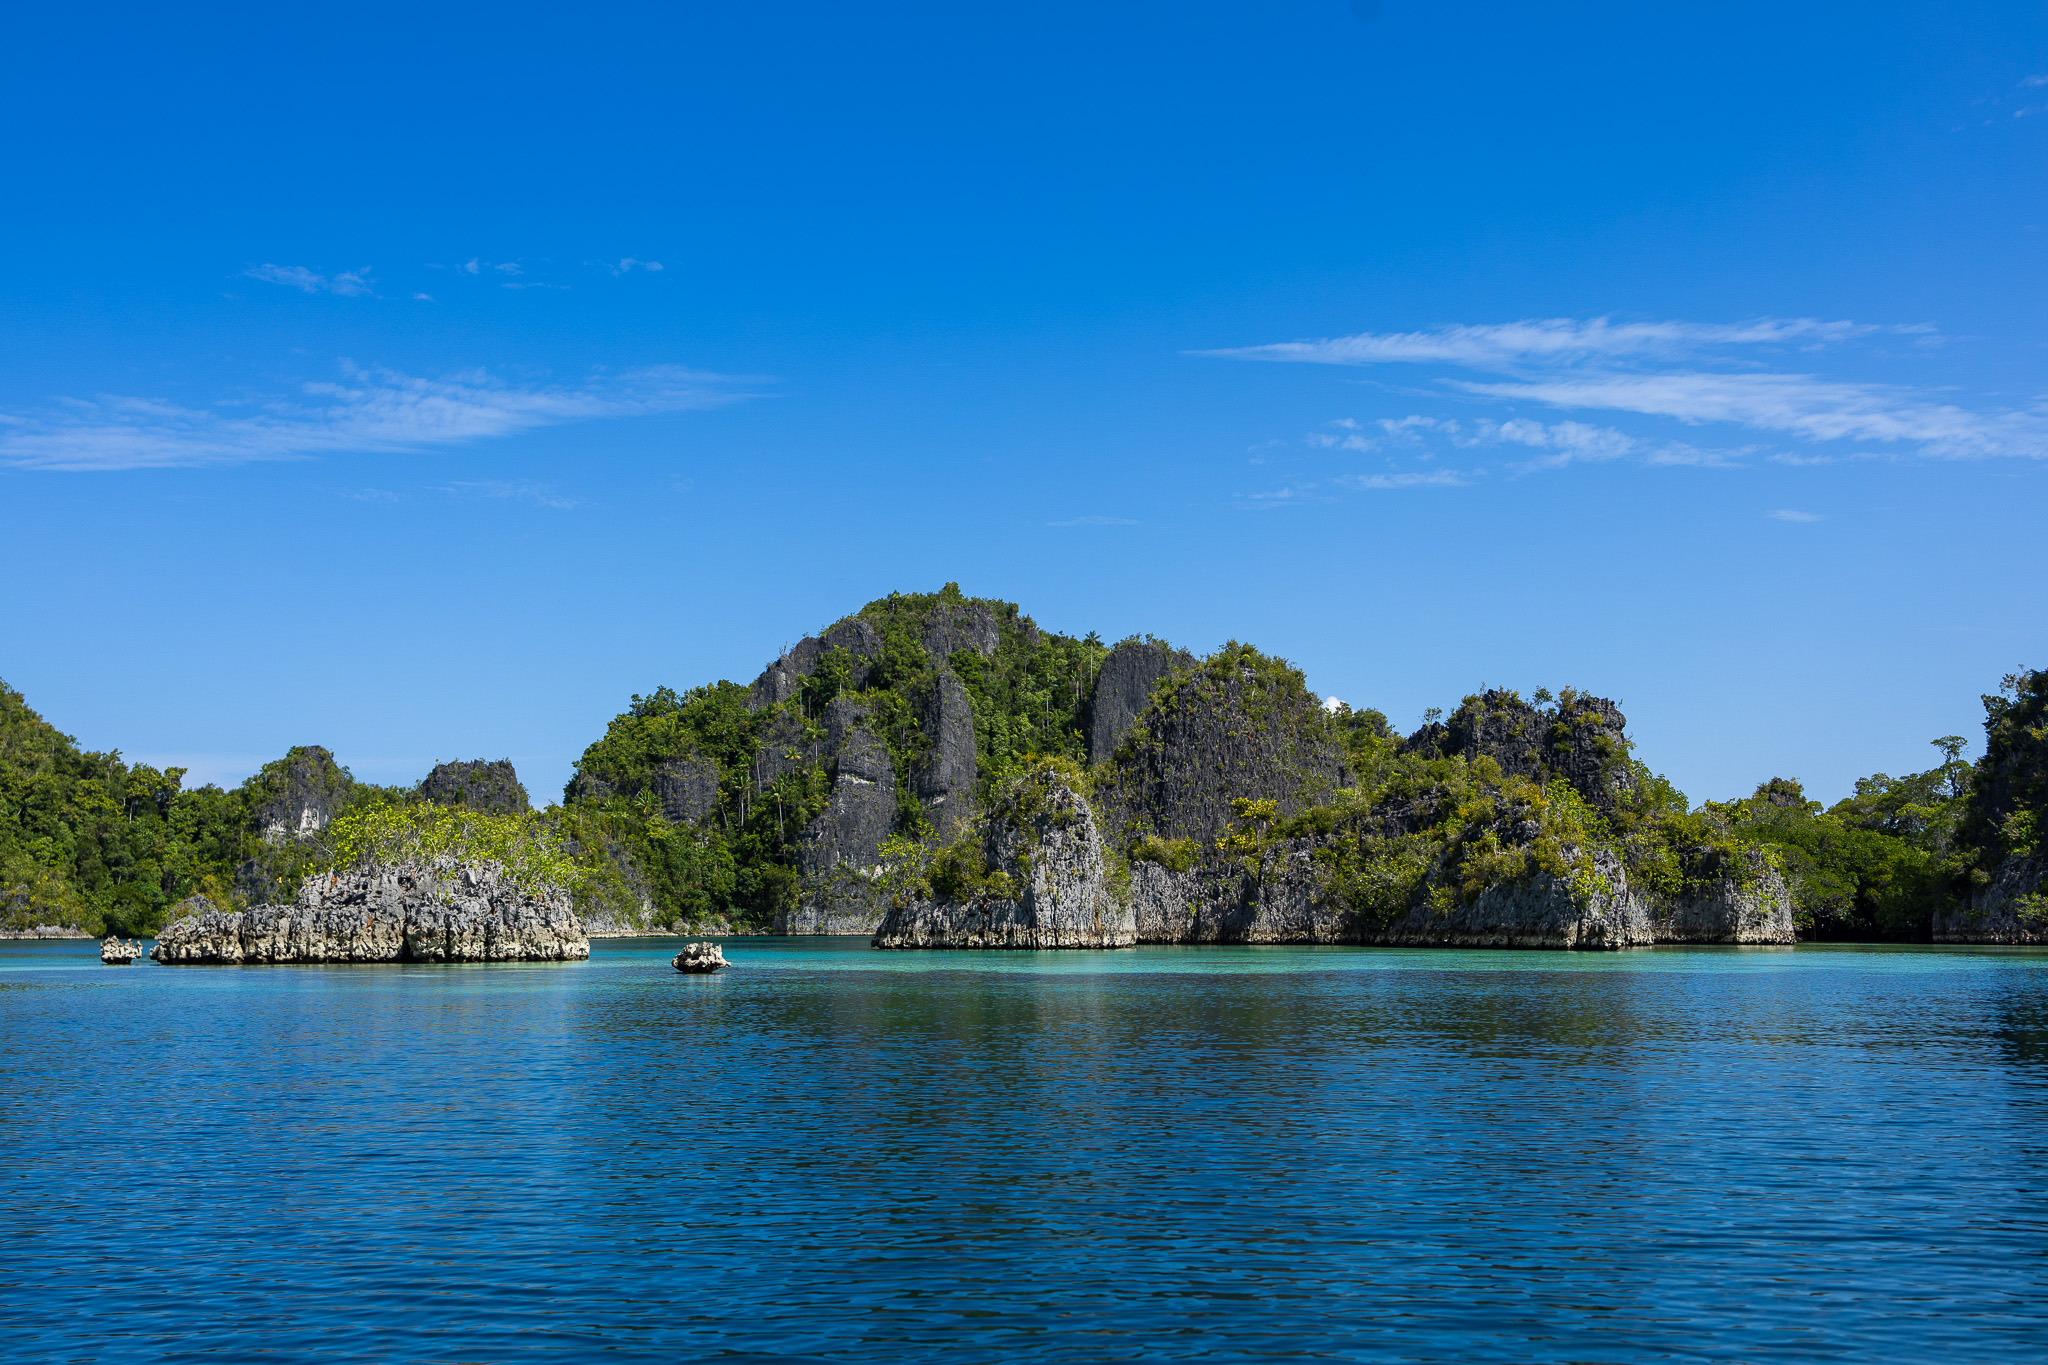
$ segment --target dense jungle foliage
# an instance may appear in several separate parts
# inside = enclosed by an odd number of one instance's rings
[[[1419,894],[1459,894],[1536,869],[1571,874],[1567,850],[1591,844],[1614,851],[1639,889],[1672,896],[1765,856],[1787,876],[1801,938],[1925,940],[1935,912],[1961,904],[2009,859],[2040,854],[2038,814],[2048,794],[2048,672],[2018,672],[1985,700],[1987,753],[1973,766],[1956,735],[1933,741],[1940,760],[1922,773],[1870,775],[1831,807],[1807,799],[1798,781],[1775,777],[1744,798],[1695,805],[1608,734],[1574,730],[1599,720],[1575,694],[1487,692],[1403,739],[1376,710],[1339,707],[1326,723],[1343,747],[1354,785],[1292,816],[1252,801],[1212,851],[1254,861],[1275,841],[1347,827],[1360,835],[1328,851],[1333,884],[1357,910],[1384,919]],[[556,879],[574,880],[582,906],[644,923],[766,929],[797,897],[805,831],[833,799],[825,736],[835,699],[853,701],[895,770],[894,848],[922,868],[934,850],[913,777],[932,756],[932,697],[942,668],[960,679],[973,720],[975,800],[986,807],[1031,769],[1087,772],[1087,710],[1108,644],[1042,631],[1012,603],[967,598],[953,584],[936,594],[893,594],[862,607],[864,652],[826,648],[787,698],[768,705],[730,681],[636,697],[580,758],[562,806],[460,836],[517,839]],[[347,856],[364,830],[397,829],[388,813],[422,807],[422,790],[357,783],[323,748],[297,747],[234,789],[184,787],[184,773],[81,750],[0,682],[0,931],[56,926],[139,937],[153,933],[176,904],[197,893],[224,905],[288,897],[306,872]],[[993,648],[927,649],[963,611],[993,623]],[[1208,852],[1190,841],[1141,837],[1128,854],[1184,868]],[[281,813],[313,799],[333,822],[317,832],[283,828]],[[1514,716],[1529,733],[1500,748],[1498,723]],[[1499,759],[1457,743],[1485,732]],[[408,815],[410,837],[444,837]]]
[[[830,772],[817,753],[831,702],[845,695],[865,707],[868,727],[886,747],[896,774],[896,832],[914,838],[929,832],[910,777],[933,745],[922,712],[941,665],[961,679],[973,714],[977,796],[982,800],[1039,755],[1086,761],[1082,716],[1107,647],[1095,634],[1081,639],[1042,631],[1012,603],[966,597],[950,583],[937,594],[891,594],[854,614],[875,630],[880,648],[865,660],[844,649],[828,649],[791,699],[750,711],[748,689],[729,682],[636,697],[581,757],[565,795],[564,825],[592,860],[586,902],[632,918],[651,906],[650,923],[668,925],[726,919],[737,927],[765,928],[796,898],[802,832],[830,801]],[[935,659],[924,645],[947,616],[965,610],[986,613],[997,629],[992,655],[962,647]],[[692,770],[715,782],[715,796],[695,820],[668,819],[661,796],[664,774]]]
[[[352,813],[420,805],[418,790],[359,783],[319,746],[296,747],[231,791],[208,785],[186,790],[183,769],[127,763],[118,752],[86,753],[29,707],[20,693],[0,682],[0,932],[26,932],[42,927],[139,937],[155,934],[175,906],[195,894],[227,907],[292,896],[304,874],[348,854],[337,841],[344,827],[335,822],[309,834],[283,827],[285,813],[311,798],[335,821]]]
[[[1695,810],[1672,784],[1630,756],[1628,741],[1614,734],[1582,734],[1598,716],[1569,687],[1557,696],[1541,689],[1530,702],[1505,689],[1467,697],[1447,721],[1432,720],[1406,740],[1392,733],[1380,713],[1339,708],[1333,719],[1347,746],[1357,784],[1326,803],[1287,819],[1248,820],[1218,847],[1255,862],[1276,841],[1346,832],[1351,838],[1319,840],[1316,854],[1339,901],[1368,925],[1384,926],[1419,904],[1444,912],[1488,888],[1544,872],[1590,895],[1597,888],[1583,855],[1594,849],[1614,855],[1634,889],[1655,899],[1676,899],[1733,874],[1739,882],[1767,867],[1741,832],[1709,809]],[[1495,726],[1494,752],[1443,752],[1442,734],[1483,731]]]
[[[1360,784],[1334,805],[1273,830],[1283,836],[1349,819],[1365,826],[1359,847],[1338,857],[1337,879],[1357,908],[1380,922],[1410,902],[1428,873],[1436,896],[1457,885],[1466,896],[1539,867],[1562,876],[1561,849],[1588,844],[1614,850],[1634,887],[1667,899],[1701,889],[1728,871],[1741,878],[1761,870],[1752,850],[1761,850],[1785,877],[1793,899],[1795,929],[1803,939],[1924,941],[1936,912],[1959,905],[2003,853],[2026,845],[2029,815],[1973,815],[1973,799],[1994,756],[2021,748],[1997,736],[2040,732],[2044,673],[2008,676],[2004,697],[1984,697],[1993,751],[1977,769],[1961,758],[1966,741],[1953,735],[1932,742],[1943,760],[1931,769],[1897,778],[1881,773],[1857,781],[1855,794],[1829,807],[1806,799],[1799,782],[1775,777],[1744,799],[1694,806],[1667,780],[1600,736],[1612,804],[1590,802],[1568,782],[1505,773],[1488,757],[1446,759],[1412,751],[1415,741],[1389,735],[1377,714],[1340,715]],[[1568,688],[1560,697],[1537,693],[1538,712],[1552,735],[1571,720],[1573,695]],[[1444,729],[1475,708],[1521,701],[1510,692],[1469,698]],[[2036,771],[2012,806],[2027,813],[2037,808],[2042,774]],[[2016,839],[1967,838],[1960,831],[1973,818],[1980,831],[2014,829]],[[1526,837],[1503,840],[1512,825]]]

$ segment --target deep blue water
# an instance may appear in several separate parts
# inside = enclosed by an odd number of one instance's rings
[[[877,954],[857,940],[733,940],[725,974],[687,979],[667,969],[674,943],[599,943],[589,963],[442,967],[102,968],[91,944],[0,944],[0,1348],[9,1359],[728,1360],[2042,1360],[2048,1353],[2048,953],[1920,948],[1674,949],[1603,955],[1331,949],[1147,949],[1117,953]]]

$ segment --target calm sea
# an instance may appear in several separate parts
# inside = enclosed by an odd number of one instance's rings
[[[2048,953],[1920,948],[1670,949],[1610,955],[1273,948],[1144,949],[1117,953],[874,954],[859,940],[732,940],[725,974],[686,979],[667,968],[674,943],[600,943],[584,965],[106,969],[90,944],[0,944],[0,1350],[9,1360],[938,1360],[1335,1359],[1481,1361],[2048,1360]]]

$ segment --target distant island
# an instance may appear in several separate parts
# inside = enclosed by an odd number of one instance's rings
[[[416,821],[437,812],[516,831],[522,847],[543,848],[591,932],[870,934],[881,947],[1116,946],[1139,942],[1284,942],[1603,947],[1669,942],[1910,941],[2033,943],[2048,939],[2037,817],[2048,781],[2048,672],[2016,673],[1986,698],[1986,756],[1970,765],[1955,735],[1933,741],[1940,761],[1921,773],[1862,778],[1854,795],[1826,809],[1781,777],[1738,799],[1694,804],[1637,757],[1615,704],[1571,689],[1474,693],[1404,737],[1375,709],[1321,705],[1293,666],[1235,641],[1203,659],[1150,636],[1110,642],[1043,631],[1013,603],[967,597],[953,584],[934,594],[891,594],[803,640],[752,681],[637,694],[579,759],[560,805],[536,812],[509,761],[445,762],[412,788],[357,783],[323,746],[296,747],[232,791],[76,747],[0,683],[0,930],[150,937],[176,919],[292,901],[310,874],[346,867],[368,819]]]

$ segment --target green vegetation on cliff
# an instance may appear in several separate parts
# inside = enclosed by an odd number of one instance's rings
[[[196,894],[222,906],[290,898],[305,875],[355,851],[340,839],[351,815],[419,804],[416,790],[359,783],[320,746],[297,746],[231,791],[210,785],[187,790],[182,769],[127,763],[118,752],[88,753],[33,711],[18,692],[0,682],[0,931],[20,933],[46,927],[136,937],[154,935],[177,904]]]
[[[245,805],[217,788],[183,791],[184,770],[125,763],[118,752],[87,753],[29,708],[20,693],[0,682],[0,928],[19,931],[45,926],[136,935],[152,932],[171,903],[197,890],[225,891],[244,849]]]
[[[1926,939],[1933,916],[1968,896],[1967,855],[1957,841],[1958,825],[1970,784],[1972,768],[1959,757],[1964,741],[1950,737],[1934,742],[1946,760],[1934,769],[1896,779],[1881,773],[1858,781],[1856,794],[1828,808],[1807,799],[1799,782],[1775,777],[1741,800],[1707,804],[1707,810],[1744,836],[1772,847],[1781,856],[1793,895],[1795,926],[1808,939]]]
[[[585,904],[660,926],[726,918],[738,927],[767,928],[797,904],[806,832],[831,803],[835,709],[882,744],[894,777],[893,833],[928,838],[936,810],[920,792],[940,784],[948,744],[959,741],[970,787],[957,795],[980,804],[1039,755],[1086,761],[1082,715],[1107,646],[1095,639],[1044,633],[1012,603],[966,597],[950,583],[937,594],[894,594],[870,603],[819,636],[815,660],[781,700],[729,682],[638,697],[583,754],[565,794],[565,826],[593,863]],[[947,677],[958,680],[971,720],[971,735],[948,735],[941,692]]]
[[[967,597],[953,584],[939,592],[882,597],[788,652],[749,687],[726,681],[635,697],[581,756],[560,808],[532,815],[508,763],[443,764],[418,789],[363,785],[318,746],[296,747],[233,790],[184,788],[184,773],[81,750],[0,683],[0,929],[61,926],[140,937],[194,893],[228,904],[289,898],[307,872],[355,855],[368,837],[495,839],[576,887],[582,908],[649,925],[773,928],[834,879],[852,897],[967,885],[988,874],[972,853],[972,814],[1016,793],[1019,779],[1053,764],[1087,789],[1120,876],[1143,863],[1177,874],[1223,864],[1254,872],[1289,841],[1310,840],[1330,891],[1367,924],[1539,874],[1585,880],[1588,849],[1625,872],[1631,888],[1667,902],[1783,873],[1802,938],[1916,940],[1994,881],[2034,906],[2048,776],[2048,672],[2015,673],[1986,704],[1987,754],[1972,766],[1959,736],[1935,741],[1942,760],[1924,772],[1863,778],[1853,795],[1824,809],[1790,779],[1772,779],[1748,797],[1697,805],[1634,757],[1614,703],[1574,692],[1478,693],[1403,738],[1373,709],[1321,708],[1293,666],[1235,642],[1199,661],[1149,637],[1119,645],[1043,631],[1012,603]],[[422,806],[430,797],[478,808],[461,831]]]

